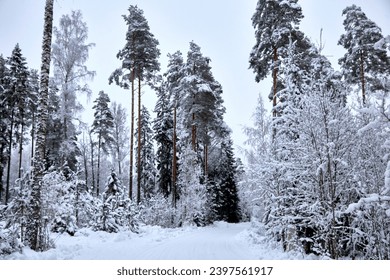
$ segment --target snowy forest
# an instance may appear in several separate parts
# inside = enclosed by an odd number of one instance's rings
[[[145,225],[165,228],[206,227],[222,221],[231,224],[250,222],[253,243],[263,238],[287,252],[292,251],[322,259],[390,259],[390,35],[382,34],[381,28],[356,5],[347,6],[342,12],[344,32],[337,43],[345,49],[345,55],[339,58],[340,71],[334,69],[323,51],[323,42],[313,43],[298,27],[304,15],[298,0],[259,0],[251,18],[255,43],[248,55],[248,66],[256,83],[270,77],[272,82],[267,101],[259,96],[252,124],[244,127],[242,133],[246,135],[246,146],[240,149],[243,158],[237,157],[230,127],[226,124],[223,86],[214,77],[210,58],[202,52],[201,46],[191,40],[188,49],[168,54],[161,54],[159,43],[141,7],[131,4],[122,19],[127,31],[116,56],[119,67],[112,70],[106,82],[121,88],[131,107],[129,113],[122,104],[110,99],[110,93],[101,90],[87,109],[80,101],[80,96],[91,96],[92,92],[88,84],[97,74],[86,66],[93,43],[88,41],[88,25],[79,9],[61,16],[59,23],[53,21],[53,0],[46,0],[42,41],[41,69],[31,69],[20,45],[16,42],[12,54],[0,54],[0,259],[27,247],[36,252],[47,251],[57,246],[52,233],[72,236],[85,229],[107,232],[112,235],[129,231],[137,236]],[[157,97],[155,107],[151,109],[143,105],[143,88],[153,91]],[[82,110],[93,110],[93,120],[89,122],[80,118]],[[160,55],[168,55],[169,62],[166,70],[160,67]],[[266,108],[265,101],[273,105],[270,113]]]

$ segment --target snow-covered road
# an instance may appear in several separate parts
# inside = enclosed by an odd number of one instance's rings
[[[250,223],[230,224],[222,222],[218,222],[214,224],[203,228],[191,227],[187,227],[176,229],[164,229],[159,227],[147,226],[142,227],[140,235],[129,232],[110,233],[102,232],[94,232],[88,229],[82,229],[78,231],[74,237],[65,234],[53,236],[57,247],[46,252],[38,253],[34,252],[28,249],[24,249],[22,253],[17,253],[7,257],[9,259],[67,259],[90,260],[170,260],[178,259],[183,260],[200,260],[259,259],[255,256],[253,244],[252,246],[248,238]]]
[[[248,223],[234,224],[219,223],[212,226],[201,228],[196,228],[192,231],[184,232],[177,236],[155,243],[153,247],[138,252],[135,256],[138,259],[202,259],[206,260],[225,259],[255,259],[250,246],[243,237],[249,225]]]

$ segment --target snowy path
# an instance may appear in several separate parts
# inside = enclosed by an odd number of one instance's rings
[[[180,236],[167,239],[151,248],[141,252],[139,252],[138,259],[203,259],[207,260],[212,259],[254,259],[255,257],[251,252],[251,247],[241,238],[240,234],[247,229],[248,224],[227,224],[221,223],[212,227],[200,228],[196,229],[192,232],[186,233]]]
[[[163,229],[159,227],[145,226],[140,234],[136,234],[129,232],[110,233],[102,232],[94,232],[88,229],[83,229],[77,232],[74,237],[64,234],[55,236],[56,248],[39,254],[28,249],[24,249],[22,253],[17,253],[7,257],[10,259],[68,259],[91,260],[118,260],[123,259],[132,260],[170,260],[174,259],[187,260],[200,260],[259,259],[255,256],[253,245],[248,241],[247,234],[251,223],[229,224],[223,222],[219,222],[213,225],[202,228],[190,227],[175,229]]]

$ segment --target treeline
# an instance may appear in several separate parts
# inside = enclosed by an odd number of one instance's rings
[[[79,116],[83,108],[78,100],[80,94],[91,95],[88,83],[97,74],[86,67],[89,51],[95,45],[88,42],[88,29],[79,10],[62,16],[58,26],[51,29],[53,8],[53,0],[46,0],[45,21],[41,76],[34,70],[29,69],[18,44],[8,58],[0,57],[1,140],[0,145],[0,254],[8,254],[26,245],[39,252],[55,245],[50,239],[50,231],[72,234],[81,226],[112,232],[127,229],[137,232],[140,223],[172,227],[188,224],[203,226],[218,220],[237,222],[241,219],[237,187],[240,174],[231,139],[231,131],[224,121],[223,89],[213,76],[209,58],[203,55],[199,46],[191,41],[186,59],[180,51],[170,54],[168,68],[164,74],[160,74],[158,41],[151,32],[142,10],[136,6],[129,6],[128,15],[123,16],[127,29],[124,46],[117,54],[121,67],[114,69],[107,82],[116,84],[128,93],[131,110],[129,115],[122,105],[110,101],[110,93],[100,91],[93,105],[94,119],[92,124],[84,123]],[[157,117],[153,120],[148,109],[142,105],[142,86],[156,91],[157,101],[154,111]]]
[[[256,81],[260,81],[271,73],[273,78],[273,84],[269,97],[272,102],[272,117],[268,116],[261,97],[255,113],[255,125],[245,129],[250,147],[247,152],[249,162],[246,179],[242,183],[245,204],[250,209],[258,209],[254,215],[265,223],[268,237],[281,243],[285,250],[296,250],[334,259],[390,259],[390,173],[389,148],[390,108],[389,104],[390,82],[390,37],[385,38],[376,24],[365,15],[361,8],[354,5],[345,8],[342,13],[345,32],[337,43],[345,48],[345,55],[338,60],[342,71],[335,71],[326,56],[322,55],[323,45],[314,45],[298,27],[303,15],[297,0],[259,0],[252,21],[255,30],[256,42],[250,54],[250,67],[256,75]]]

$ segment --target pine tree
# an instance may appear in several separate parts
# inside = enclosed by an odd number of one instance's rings
[[[102,152],[108,154],[114,142],[113,134],[114,124],[114,120],[111,112],[109,106],[110,100],[108,96],[104,91],[100,91],[98,98],[94,101],[95,105],[93,107],[94,111],[94,120],[92,126],[91,132],[97,135],[97,140],[97,176],[96,195],[99,196],[100,186],[100,161]]]
[[[172,141],[172,161],[171,159],[172,169],[171,176],[167,178],[171,178],[172,184],[171,190],[172,194],[172,204],[175,209],[177,205],[178,193],[177,181],[178,171],[178,154],[179,150],[178,139],[178,109],[183,101],[182,90],[182,86],[186,84],[182,82],[185,75],[185,67],[181,51],[177,51],[172,55],[168,54],[169,59],[168,68],[167,72],[164,75],[167,81],[167,91],[169,92],[170,100],[170,104],[169,108],[173,109],[172,124],[172,133],[171,137]]]
[[[342,67],[344,76],[347,82],[353,85],[359,84],[362,92],[362,100],[363,106],[366,106],[367,90],[372,92],[379,89],[383,89],[377,78],[379,74],[385,73],[389,74],[390,64],[390,59],[388,56],[384,45],[375,44],[384,39],[381,30],[373,21],[370,21],[360,7],[353,5],[342,10],[345,17],[343,24],[346,33],[341,36],[338,44],[343,46],[347,52],[343,58],[339,59],[339,63]]]
[[[297,4],[298,0],[259,0],[257,4],[256,10],[252,18],[253,27],[256,29],[255,33],[256,41],[255,45],[252,49],[249,60],[250,66],[256,74],[256,81],[258,82],[266,77],[272,68],[273,86],[272,98],[273,100],[273,107],[276,107],[277,101],[277,76],[281,58],[285,57],[285,47],[288,45],[289,37],[294,32],[299,34],[296,29],[300,21],[303,17],[301,7]],[[276,110],[272,113],[276,116]]]
[[[129,195],[131,199],[132,193],[132,181],[133,157],[132,153],[133,149],[134,119],[134,79],[138,78],[138,130],[141,130],[140,124],[141,116],[141,82],[144,81],[150,83],[156,78],[155,73],[161,69],[158,60],[160,52],[157,47],[159,43],[151,32],[147,21],[143,14],[143,11],[136,6],[131,5],[128,10],[130,15],[123,17],[128,26],[128,30],[126,34],[126,43],[124,48],[117,53],[117,58],[122,61],[122,67],[113,72],[109,79],[110,84],[114,81],[120,86],[126,89],[129,89],[129,83],[131,83],[132,97],[131,139],[130,156],[130,172]],[[137,180],[138,187],[137,192],[137,202],[140,202],[140,178],[138,175]],[[138,156],[140,156],[141,146],[138,146]],[[137,159],[139,167],[140,157]],[[141,143],[140,138],[137,143]],[[138,174],[140,174],[138,169]]]

